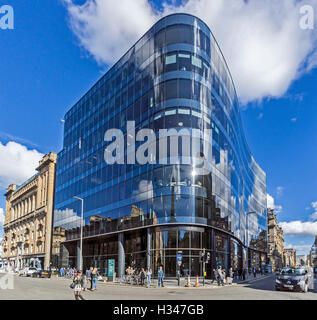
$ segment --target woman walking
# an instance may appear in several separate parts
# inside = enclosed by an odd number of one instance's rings
[[[79,270],[76,276],[74,276],[73,282],[71,286],[74,290],[75,300],[85,300],[81,294],[82,289],[84,286],[84,281],[81,270],[80,272]]]
[[[232,267],[229,269],[228,277],[227,278],[227,282],[228,284],[232,284],[234,276],[234,273]]]
[[[146,287],[148,288],[151,284],[151,279],[152,271],[150,267],[148,267],[146,273]]]
[[[91,275],[93,282],[93,286],[92,291],[98,290],[97,289],[97,283],[99,274],[97,268],[94,268]]]

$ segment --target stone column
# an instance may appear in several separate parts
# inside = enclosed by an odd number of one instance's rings
[[[118,238],[118,277],[120,277],[124,275],[125,271],[125,259],[124,242],[124,233],[119,233]]]
[[[50,154],[49,156],[48,171],[47,175],[48,175],[46,190],[47,194],[47,208],[45,228],[46,228],[45,233],[45,249],[44,269],[48,269],[50,265],[51,255],[52,240],[53,226],[54,196],[55,178],[56,155]]]

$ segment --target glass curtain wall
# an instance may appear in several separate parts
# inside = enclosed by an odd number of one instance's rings
[[[183,14],[176,14],[164,18],[157,23],[96,83],[65,115],[64,147],[58,156],[55,201],[54,226],[66,230],[66,241],[78,239],[80,222],[80,202],[72,198],[76,195],[84,199],[84,237],[101,236],[109,233],[147,226],[177,223],[214,227],[232,234],[244,246],[262,252],[266,247],[266,176],[251,154],[244,136],[235,89],[228,67],[215,39],[206,24],[194,16]],[[125,163],[109,165],[104,161],[104,154],[109,142],[104,141],[105,131],[113,128],[120,129],[127,145],[127,121],[135,121],[136,132],[145,128],[152,129],[158,139],[159,129],[189,130],[191,136],[193,129],[209,129],[212,135],[211,172],[205,176],[193,173],[193,155],[191,151],[188,164],[174,162],[172,151],[168,148],[166,156],[168,162],[164,165],[154,160],[143,165],[126,163],[132,152],[128,144],[125,150]],[[217,239],[215,260],[218,265],[228,265],[232,255],[230,240],[214,235]],[[188,258],[183,268],[200,273],[199,257],[195,255],[199,240],[191,233]],[[164,263],[174,268],[175,248],[159,249],[153,256],[153,261],[158,264],[164,251]],[[178,235],[170,231],[161,246],[172,245]],[[179,138],[179,159],[185,156]],[[142,256],[136,256],[132,261],[143,260]],[[136,141],[137,150],[143,143]],[[156,144],[156,155],[160,149]],[[245,255],[241,253],[238,260]]]

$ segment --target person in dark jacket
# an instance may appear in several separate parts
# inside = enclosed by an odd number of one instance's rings
[[[212,277],[212,283],[211,281],[212,285],[216,280],[217,282],[218,275],[217,271],[214,269],[213,268]]]
[[[84,278],[83,278],[81,270],[79,270],[76,276],[74,276],[73,280],[74,286],[74,290],[75,300],[85,300],[81,294],[81,292],[84,286]]]
[[[93,289],[93,285],[92,272],[94,268],[92,267],[90,267],[89,271],[88,269],[86,273],[86,277],[90,282],[90,286],[89,290],[92,290]]]
[[[144,286],[145,282],[146,274],[144,268],[142,268],[140,272],[140,276],[141,284],[140,282],[141,286]]]
[[[93,268],[91,267],[87,270],[86,271],[86,279],[87,283],[86,285],[88,288],[88,282],[90,285],[90,290],[92,290],[93,284],[91,275],[92,273]]]
[[[238,272],[239,280],[242,280],[242,276],[243,278],[242,273],[243,273],[241,268],[239,268]]]

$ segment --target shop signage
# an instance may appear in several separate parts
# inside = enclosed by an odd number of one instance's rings
[[[113,277],[114,275],[115,264],[115,260],[113,259],[108,259],[108,277]]]

